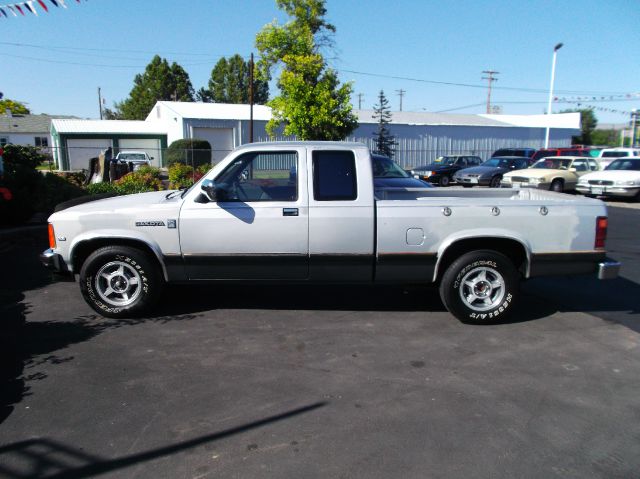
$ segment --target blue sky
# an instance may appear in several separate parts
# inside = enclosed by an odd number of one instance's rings
[[[554,103],[553,111],[592,104],[601,123],[624,123],[629,115],[602,110],[629,111],[640,106],[640,63],[637,59],[640,45],[640,5],[637,0],[525,1],[348,0],[327,0],[328,20],[337,27],[334,51],[329,54],[331,66],[338,70],[342,81],[354,81],[354,105],[360,92],[363,96],[362,108],[372,108],[382,88],[395,111],[400,107],[396,90],[404,89],[403,111],[486,112],[486,80],[481,80],[483,70],[499,71],[491,100],[507,114],[544,113],[546,106],[554,44],[565,43],[558,55],[554,96],[571,100],[575,103]],[[192,0],[188,2],[157,0],[66,0],[67,9],[57,8],[45,0],[50,10],[45,14],[35,1],[40,16],[0,18],[0,89],[7,98],[25,101],[34,113],[66,114],[89,118],[98,118],[97,87],[101,87],[108,106],[127,97],[136,73],[140,73],[155,53],[181,64],[190,75],[195,90],[207,83],[213,65],[221,57],[238,53],[247,57],[253,50],[256,31],[274,19],[285,20],[272,0]],[[472,86],[445,85],[431,82],[459,83]],[[0,5],[13,3],[0,0]]]

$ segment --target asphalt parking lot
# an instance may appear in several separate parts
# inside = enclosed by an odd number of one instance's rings
[[[640,274],[639,209],[611,206],[608,250],[624,264],[620,279],[602,282],[586,277],[539,279],[523,284],[524,298],[512,323],[474,327],[459,323],[445,312],[435,289],[268,287],[170,288],[157,315],[137,320],[104,320],[83,303],[76,283],[52,283],[36,257],[46,246],[45,231],[0,239],[0,259],[4,274],[0,278],[0,477],[130,477],[251,478],[256,477],[355,478],[493,477],[627,478],[640,477]]]

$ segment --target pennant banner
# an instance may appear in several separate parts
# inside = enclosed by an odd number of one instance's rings
[[[12,17],[27,16],[28,13],[38,16],[36,5],[36,2],[43,11],[48,13],[50,6],[67,9],[67,5],[64,0],[26,0],[26,1],[0,5],[0,19],[5,18],[9,18],[11,13]],[[76,3],[82,3],[82,0],[76,0]]]

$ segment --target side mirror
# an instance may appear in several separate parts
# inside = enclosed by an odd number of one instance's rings
[[[202,191],[204,192],[210,201],[214,202],[218,202],[218,191],[215,184],[213,180],[208,179],[204,180],[201,186]]]

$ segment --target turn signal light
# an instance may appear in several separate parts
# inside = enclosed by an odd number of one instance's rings
[[[608,217],[597,217],[596,222],[595,247],[595,249],[605,249],[605,242],[607,233],[608,223]]]
[[[49,247],[53,250],[56,246],[56,242],[53,225],[50,222],[48,225],[48,231]]]

